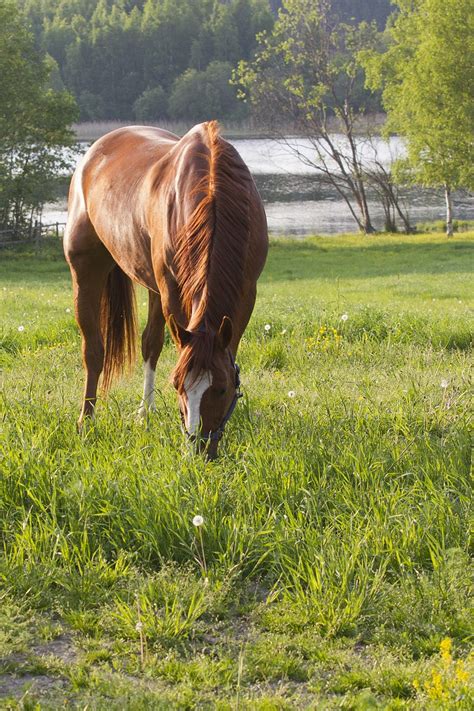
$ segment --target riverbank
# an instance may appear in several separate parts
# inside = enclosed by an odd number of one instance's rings
[[[474,705],[473,662],[469,654],[471,578],[468,551],[472,492],[469,424],[474,232],[448,240],[442,235],[383,235],[272,241],[268,262],[259,284],[257,306],[239,350],[244,396],[227,428],[220,460],[211,464],[185,455],[175,394],[168,378],[176,357],[168,336],[157,372],[157,411],[145,426],[134,419],[142,385],[141,367],[99,402],[96,423],[80,438],[75,429],[83,378],[68,268],[56,243],[49,253],[1,255],[0,282],[3,320],[0,341],[3,388],[0,410],[4,431],[0,488],[3,545],[0,555],[1,611],[0,706],[53,708],[136,709],[184,708],[295,709],[385,708],[418,710],[442,707],[468,710]],[[146,323],[146,295],[138,290],[139,323]],[[192,524],[195,515],[204,517],[200,529]]]
[[[113,130],[138,123],[135,118],[128,121],[100,121],[76,123],[72,127],[78,141],[93,141]],[[222,134],[227,140],[240,139],[267,138],[272,134],[267,128],[256,126],[251,120],[240,122],[234,122],[220,121]],[[379,134],[386,118],[384,114],[377,114],[358,119],[355,130],[357,134],[366,134],[369,128]],[[157,126],[180,136],[184,135],[197,121],[172,121],[164,119],[144,125]],[[281,127],[282,134],[289,136],[297,134],[292,126]],[[334,119],[332,123],[333,130],[337,131],[337,123]]]

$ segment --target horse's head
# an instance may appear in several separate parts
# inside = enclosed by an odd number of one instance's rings
[[[171,315],[169,325],[171,333],[180,353],[178,363],[173,374],[173,382],[178,394],[182,422],[187,435],[199,451],[206,451],[207,458],[214,459],[217,455],[218,444],[224,432],[224,428],[234,409],[240,394],[239,369],[229,348],[232,338],[232,322],[228,317],[224,317],[217,331],[201,328],[196,331],[184,329]]]

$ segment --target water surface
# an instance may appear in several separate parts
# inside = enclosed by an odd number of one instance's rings
[[[289,137],[283,143],[268,139],[238,139],[230,141],[239,152],[251,171],[264,201],[270,233],[277,235],[305,236],[311,234],[334,234],[355,231],[357,227],[345,202],[332,186],[327,185],[322,174],[311,165],[315,153],[308,139]],[[446,217],[443,191],[413,188],[403,190],[402,194],[412,224],[425,221],[442,220]],[[374,150],[383,164],[388,166],[393,159],[404,154],[403,142],[394,136],[389,142],[379,138],[370,142],[364,137],[358,138],[364,162],[368,164],[373,160]],[[457,219],[474,219],[474,202],[471,195],[463,191],[456,191],[454,195],[454,214]],[[44,214],[44,222],[64,222],[66,218],[66,198],[58,203],[47,205]],[[370,212],[374,226],[378,229],[384,229],[383,211],[375,196],[368,193]],[[335,135],[334,139],[342,150],[346,147],[344,137]],[[88,145],[82,144],[85,150]]]

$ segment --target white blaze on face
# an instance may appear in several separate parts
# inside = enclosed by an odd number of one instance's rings
[[[193,381],[189,373],[185,379],[184,384],[186,403],[187,406],[185,420],[186,428],[189,434],[195,434],[199,427],[200,423],[200,406],[203,395],[212,384],[212,373],[209,371],[204,371]]]

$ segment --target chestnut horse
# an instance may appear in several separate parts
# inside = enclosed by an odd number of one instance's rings
[[[92,145],[76,169],[70,186],[68,219],[63,246],[72,276],[76,319],[81,330],[86,382],[79,427],[94,412],[98,382],[101,372],[105,391],[125,366],[132,363],[135,353],[136,323],[133,281],[149,289],[148,320],[142,336],[142,353],[145,364],[145,382],[140,414],[154,408],[154,385],[156,365],[163,345],[165,322],[178,349],[178,360],[172,375],[186,432],[206,449],[210,458],[216,457],[218,441],[239,397],[239,372],[235,360],[238,345],[253,310],[256,296],[256,283],[264,265],[268,248],[267,224],[262,202],[249,171],[236,150],[220,136],[216,121],[196,125],[182,139],[165,130],[148,127],[127,127],[110,132]]]

